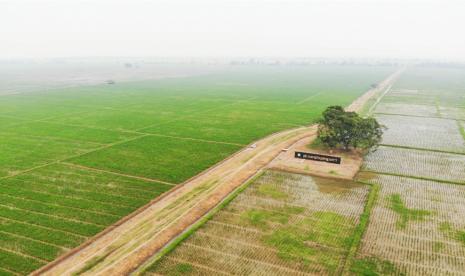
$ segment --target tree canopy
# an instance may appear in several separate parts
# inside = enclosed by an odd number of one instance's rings
[[[370,149],[377,146],[381,140],[384,127],[379,124],[376,119],[370,117],[366,118],[360,117],[356,112],[347,112],[340,106],[330,106],[323,112],[323,116],[319,123],[318,136],[322,143],[331,148],[341,148],[345,150],[354,149]]]

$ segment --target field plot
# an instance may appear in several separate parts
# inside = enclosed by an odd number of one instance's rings
[[[429,118],[413,117],[389,115],[377,115],[376,117],[381,124],[385,125],[387,129],[384,133],[382,143],[384,144],[420,148],[426,149],[447,151],[456,152],[465,152],[465,142],[460,131],[459,126],[456,121],[452,120],[436,118]]]
[[[171,252],[149,268],[147,274],[153,273],[167,275],[189,274],[196,275],[214,274],[219,275],[293,275],[316,274],[333,274],[341,271],[351,244],[354,230],[364,209],[364,203],[370,187],[345,181],[326,180],[307,176],[271,171],[267,171],[264,175],[253,181],[248,188],[192,235]]]
[[[0,181],[0,254],[0,268],[19,274],[26,274],[52,260],[61,254],[76,246],[142,205],[172,187],[161,183],[151,182],[83,169],[64,164],[46,167],[12,178]]]
[[[465,155],[426,151],[400,148],[396,148],[381,146],[377,151],[367,156],[364,166],[365,169],[374,172],[394,174],[449,181],[461,183],[465,183]]]
[[[465,270],[465,219],[463,215],[465,203],[465,186],[440,183],[432,181],[421,180],[395,176],[366,174],[359,176],[362,180],[380,184],[381,187],[377,203],[372,212],[369,225],[358,253],[358,258],[352,270],[356,275],[374,269],[378,274],[435,275],[462,275]]]

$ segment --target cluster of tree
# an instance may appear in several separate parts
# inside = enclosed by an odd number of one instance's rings
[[[366,150],[374,148],[380,143],[383,133],[384,127],[377,122],[376,119],[370,117],[366,118],[360,117],[356,112],[347,112],[340,106],[330,106],[323,112],[323,116],[319,123],[318,136],[320,141],[327,146],[331,148],[341,148],[345,150],[356,149],[366,149]]]

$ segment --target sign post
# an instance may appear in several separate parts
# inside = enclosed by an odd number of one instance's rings
[[[296,150],[295,154],[295,158],[301,159],[312,160],[317,161],[330,163],[337,164],[341,164],[341,157],[325,155],[316,154],[312,153],[304,152],[297,152]]]

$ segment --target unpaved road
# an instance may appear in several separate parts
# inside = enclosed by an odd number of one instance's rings
[[[217,165],[182,185],[177,187],[161,199],[156,200],[141,212],[113,228],[78,250],[48,265],[32,274],[41,275],[70,275],[76,272],[80,272],[84,275],[127,275],[145,261],[188,227],[203,216],[236,188],[271,162],[284,148],[288,148],[298,141],[316,135],[317,125],[284,131],[267,137],[258,141],[255,148],[247,148],[239,152]],[[348,109],[358,111],[363,105],[376,91],[371,90],[355,101]],[[382,85],[388,85],[393,79],[391,75]]]

